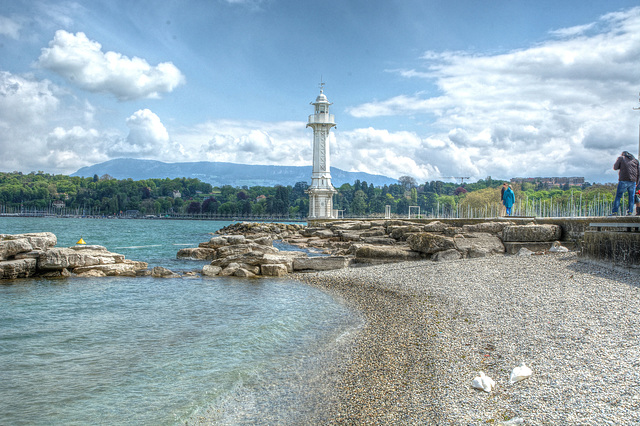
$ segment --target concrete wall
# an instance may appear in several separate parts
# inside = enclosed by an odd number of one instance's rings
[[[598,231],[585,231],[582,243],[581,257],[608,266],[618,269],[622,269],[636,272],[640,272],[640,232]]]

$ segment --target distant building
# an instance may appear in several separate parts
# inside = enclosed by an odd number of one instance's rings
[[[60,209],[65,207],[65,202],[61,200],[56,200],[52,202],[52,207]]]
[[[173,189],[172,195],[174,199],[177,198],[181,198],[181,194],[180,191],[174,190]]]
[[[566,185],[571,186],[582,186],[585,182],[585,177],[541,177],[525,178],[517,177],[511,179],[511,183],[523,183],[525,182],[535,184],[542,184],[547,187],[558,187]]]

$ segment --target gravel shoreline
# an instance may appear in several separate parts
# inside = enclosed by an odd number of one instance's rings
[[[475,425],[503,423],[537,425],[577,424],[590,425],[640,423],[640,277],[578,261],[575,253],[526,256],[498,256],[447,262],[421,261],[337,270],[313,274],[297,274],[291,278],[325,289],[361,313],[366,321],[352,343],[337,350],[335,369],[319,380],[328,388],[322,394],[332,396],[310,416],[324,424],[431,424]],[[471,382],[481,370],[496,381],[496,387],[491,394],[471,388]],[[508,383],[510,371],[524,361],[533,371],[532,377],[512,385]]]

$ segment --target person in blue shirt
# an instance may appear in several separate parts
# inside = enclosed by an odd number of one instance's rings
[[[512,189],[511,185],[510,184],[504,192],[503,197],[503,202],[506,208],[506,212],[507,216],[511,216],[511,209],[515,201],[515,195]]]

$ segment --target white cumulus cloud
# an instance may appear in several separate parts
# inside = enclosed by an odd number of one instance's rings
[[[551,32],[554,38],[530,47],[499,54],[472,54],[461,52],[426,52],[423,56],[424,68],[417,70],[393,70],[401,76],[425,81],[424,89],[414,94],[399,94],[393,97],[352,107],[347,112],[358,118],[424,114],[435,119],[430,123],[428,138],[439,140],[442,148],[424,161],[427,167],[435,165],[445,174],[470,173],[479,179],[491,174],[498,177],[571,175],[580,176],[591,175],[602,181],[617,180],[611,165],[621,150],[638,151],[638,116],[632,109],[637,99],[640,62],[640,7],[605,15],[596,22]],[[434,96],[428,96],[430,85],[435,85],[438,93]]]
[[[110,145],[111,141],[109,136],[101,133],[97,130],[92,128],[85,128],[77,125],[70,128],[56,127],[47,135],[45,148],[43,153],[46,160],[47,168],[52,168],[64,170],[74,171],[87,164],[91,164],[106,161],[108,158],[103,147]]]
[[[0,75],[0,153],[0,170],[22,170],[26,165],[33,170],[41,170],[46,161],[47,151],[43,149],[42,137],[47,131],[47,123],[46,119],[58,110],[60,102],[55,94],[56,90],[55,86],[48,81],[38,81],[27,76],[21,76],[2,71]]]
[[[129,133],[127,137],[119,140],[111,146],[107,147],[107,152],[110,157],[150,157],[157,158],[167,154],[170,149],[170,140],[168,132],[158,116],[147,108],[136,112],[126,119],[126,123],[129,129]]]
[[[229,162],[247,164],[271,164],[301,166],[310,164],[312,156],[311,146],[312,136],[311,130],[305,131],[305,123],[299,122],[274,122],[227,120],[216,120],[201,124],[191,129],[176,132],[174,139],[180,146],[183,152],[181,161],[206,161]]]
[[[111,51],[103,52],[100,43],[89,39],[84,33],[80,32],[73,34],[63,30],[58,30],[47,48],[43,48],[38,63],[41,67],[54,71],[87,91],[110,93],[120,100],[128,100],[144,98],[159,98],[161,94],[170,92],[184,82],[184,77],[178,68],[170,62],[164,62],[152,67],[145,59],[136,57],[130,58],[119,53]]]

